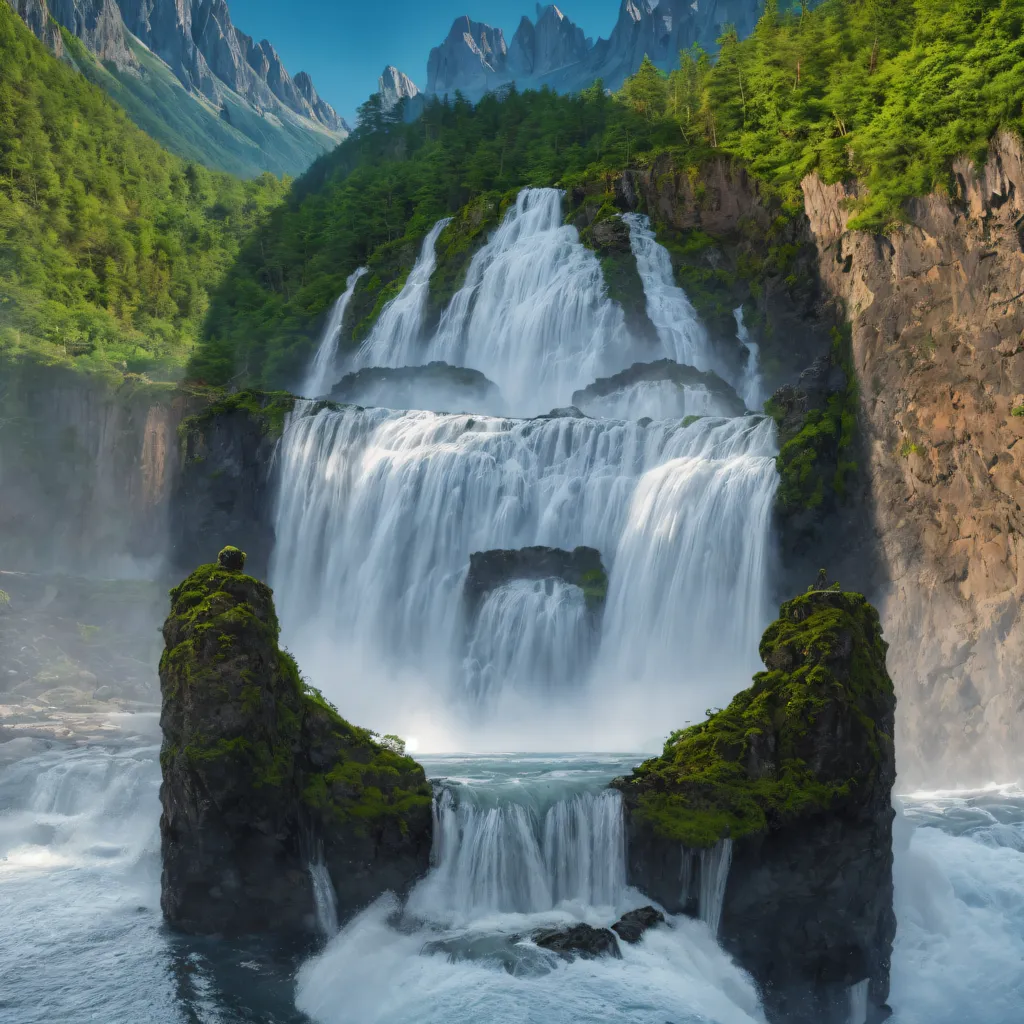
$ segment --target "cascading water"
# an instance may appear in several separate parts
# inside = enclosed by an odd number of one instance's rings
[[[357,367],[399,367],[419,364],[424,318],[429,295],[429,282],[436,265],[436,243],[443,230],[451,222],[449,217],[437,222],[425,238],[418,258],[401,291],[381,312],[371,333],[362,344],[354,362]]]
[[[506,687],[533,692],[541,700],[551,689],[579,683],[585,675],[593,655],[595,629],[582,589],[555,579],[515,580],[487,594],[471,625],[464,668],[466,688],[476,699],[485,699]]]
[[[323,856],[322,844],[318,844],[317,857],[309,863],[309,871],[313,893],[318,929],[324,938],[329,939],[338,933],[339,925],[337,907],[337,899],[333,884]]]
[[[677,714],[680,721],[704,709],[709,693],[726,695],[755,666],[757,639],[767,616],[765,584],[771,502],[776,484],[774,424],[766,418],[708,419],[691,424],[605,422],[569,418],[523,421],[376,410],[301,410],[289,420],[278,459],[282,480],[272,577],[289,643],[317,684],[372,723],[378,714],[375,688],[346,687],[334,667],[343,663],[363,678],[384,668],[407,699],[388,712],[409,735],[420,735],[424,705],[458,719],[464,625],[461,592],[471,552],[542,545],[566,548],[587,545],[601,550],[611,575],[604,630],[608,652],[599,659],[668,704],[634,709],[633,743],[643,742]],[[489,610],[491,663],[524,669],[522,602],[509,600]],[[526,723],[506,717],[506,742]],[[580,690],[570,687],[572,704],[580,704]],[[396,678],[411,681],[414,690],[402,689]],[[627,723],[614,721],[618,737]]]
[[[579,406],[584,413],[595,418],[635,420],[646,418],[657,420],[669,420],[705,416],[721,417],[731,415],[723,402],[703,386],[682,386],[670,381],[642,381],[617,391],[581,402]]]
[[[669,252],[657,242],[649,218],[645,215],[630,213],[622,216],[629,228],[631,245],[646,295],[648,316],[654,325],[668,358],[704,371],[719,371],[719,362],[707,331],[686,294],[676,283]]]
[[[336,302],[333,307],[302,391],[303,394],[311,398],[316,398],[328,393],[337,381],[338,342],[345,315],[350,304],[358,281],[368,272],[367,268],[360,268],[348,277],[346,289]]]
[[[764,403],[763,384],[760,369],[760,349],[758,344],[754,342],[745,323],[742,305],[733,311],[737,326],[737,338],[747,351],[748,358],[738,390],[748,409],[760,411]]]

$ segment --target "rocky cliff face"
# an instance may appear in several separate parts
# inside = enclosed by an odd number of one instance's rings
[[[537,23],[524,16],[514,36],[509,49],[508,66],[510,73],[518,80],[542,77],[570,65],[577,63],[586,57],[593,45],[592,40],[588,39],[581,28],[569,20],[558,7],[551,5],[543,6],[537,4]]]
[[[420,95],[418,88],[410,78],[394,66],[388,65],[378,80],[378,89],[384,110],[391,110],[403,99],[411,100]]]
[[[431,795],[422,767],[345,720],[302,680],[293,659],[278,647],[279,628],[269,587],[243,573],[244,555],[226,548],[217,564],[201,566],[171,593],[172,608],[164,627],[165,649],[160,668],[162,703],[161,795],[162,909],[171,926],[192,934],[267,934],[290,938],[312,937],[316,930],[316,906],[310,868],[321,863],[333,886],[342,920],[388,890],[404,892],[429,868]]]
[[[850,320],[872,492],[870,509],[884,566],[881,613],[895,650],[890,664],[902,700],[898,744],[902,781],[956,784],[1018,777],[1024,764],[1024,710],[1019,668],[1024,656],[1021,577],[1024,432],[1024,258],[1020,225],[1024,209],[1024,163],[1020,141],[1003,134],[995,140],[983,170],[963,159],[955,166],[956,197],[930,196],[909,205],[906,224],[883,236],[847,231],[846,190],[811,177],[804,184],[806,212],[821,254],[821,274],[829,288],[844,300]]]
[[[144,74],[132,49],[131,36],[135,36],[162,60],[187,90],[219,106],[230,94],[239,97],[251,113],[262,119],[267,115],[287,123],[287,129],[303,136],[313,133],[321,151],[347,136],[348,126],[317,93],[307,74],[291,79],[274,47],[267,40],[257,43],[234,26],[225,0],[8,0],[35,34],[59,55],[63,52],[59,34],[50,23],[50,18],[79,38],[100,61],[132,74],[121,81],[128,88]],[[279,126],[272,121],[256,133],[260,143]],[[198,114],[191,109],[186,116],[194,119]],[[165,115],[175,124],[173,110]]]
[[[455,20],[445,42],[430,51],[427,72],[427,92],[439,95],[453,94],[458,90],[469,96],[477,97],[506,80],[508,51],[502,30],[464,16]]]
[[[286,394],[268,394],[245,391],[227,397],[184,421],[180,428],[180,467],[172,497],[171,538],[171,562],[178,571],[187,571],[210,548],[210,537],[232,536],[250,553],[250,571],[265,577],[274,545],[272,471],[274,453],[295,398]]]
[[[130,375],[115,383],[98,376],[27,362],[0,366],[0,568],[118,576],[158,565],[165,556],[171,494],[178,469],[177,428],[182,419],[201,407],[203,400],[189,393]]]
[[[769,1020],[789,1024],[848,1024],[853,987],[867,988],[868,1021],[874,1023],[888,1016],[889,961],[896,924],[892,906],[892,789],[895,778],[894,731],[895,699],[877,612],[859,595],[831,590],[811,591],[782,606],[779,619],[765,633],[759,649],[767,670],[754,677],[754,685],[706,722],[670,736],[663,755],[642,764],[631,777],[615,781],[627,808],[629,880],[673,912],[699,913],[719,935],[721,944],[758,981]]]

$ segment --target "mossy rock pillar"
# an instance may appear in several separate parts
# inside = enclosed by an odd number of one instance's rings
[[[896,777],[893,740],[895,699],[877,612],[860,594],[815,589],[783,605],[778,620],[765,632],[759,651],[767,670],[754,676],[753,686],[705,722],[670,736],[663,754],[642,764],[632,775],[613,783],[623,794],[627,814],[629,880],[673,912],[696,913],[703,865],[721,864],[721,858],[698,855],[731,842],[731,863],[720,908],[719,941],[758,982],[769,1021],[781,1024],[849,1024],[851,1001],[867,990],[868,1024],[886,1019],[890,960],[896,922],[893,910],[891,792]]]
[[[309,862],[322,856],[336,892],[339,918],[343,920],[388,890],[404,893],[428,868],[431,834],[431,791],[420,766],[365,730],[352,726],[303,681],[292,657],[278,646],[279,628],[270,587],[243,573],[244,554],[228,546],[215,564],[201,566],[171,592],[171,611],[163,629],[166,646],[160,665],[162,705],[161,793],[162,909],[170,926],[194,934],[263,934],[290,939],[316,936],[316,920]]]

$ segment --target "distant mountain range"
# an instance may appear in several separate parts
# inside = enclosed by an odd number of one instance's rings
[[[463,16],[456,19],[445,41],[431,50],[427,64],[426,93],[441,96],[459,92],[472,99],[512,81],[521,87],[549,86],[559,92],[575,92],[601,78],[607,88],[616,89],[639,67],[645,55],[665,70],[677,64],[679,52],[697,43],[712,54],[717,48],[716,41],[726,25],[733,25],[741,39],[751,32],[764,7],[761,0],[622,0],[618,20],[609,38],[594,42],[556,6],[537,4],[534,22],[524,15],[509,45],[502,29]]]
[[[234,26],[225,0],[7,0],[29,27],[58,56],[73,62],[89,78],[107,90],[142,128],[169,148],[211,166],[249,177],[267,170],[298,175],[320,154],[330,150],[349,134],[348,124],[318,94],[309,76],[302,71],[292,79],[270,41],[257,42]]]

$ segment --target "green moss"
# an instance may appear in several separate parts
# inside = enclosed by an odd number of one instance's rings
[[[698,415],[689,415],[684,418],[681,424],[683,428],[687,428],[705,417]]]
[[[1024,417],[1024,405],[1020,405],[1014,407],[1011,411],[1011,415],[1014,417]]]
[[[671,735],[661,756],[643,763],[630,778],[616,781],[638,818],[659,836],[695,848],[709,847],[722,838],[737,838],[779,826],[800,817],[829,811],[868,791],[891,760],[894,696],[885,664],[886,648],[876,611],[861,595],[830,590],[809,592],[781,606],[779,619],[765,632],[759,651],[767,669],[754,677],[753,686],[737,695],[726,709],[710,714],[707,721]]]
[[[776,504],[784,514],[802,510],[814,510],[834,501],[841,501],[845,498],[850,479],[858,467],[852,456],[856,435],[858,392],[856,377],[849,355],[849,327],[844,331],[833,329],[833,360],[844,367],[847,383],[845,390],[829,395],[825,408],[809,410],[796,430],[784,438],[776,463],[780,479]],[[787,412],[775,400],[768,400],[764,411],[782,427]]]
[[[459,210],[439,236],[436,247],[437,264],[430,280],[427,316],[429,322],[436,322],[454,295],[464,285],[469,265],[473,257],[486,242],[490,233],[499,223],[509,205],[515,202],[517,191],[504,194],[497,191],[489,191],[478,196]]]
[[[248,414],[257,424],[262,434],[269,439],[276,440],[282,436],[287,416],[293,410],[296,397],[286,392],[262,392],[251,388],[231,394],[221,394],[203,411],[182,421],[178,429],[179,436],[184,446],[187,460],[201,461],[202,441],[211,424],[221,417],[236,414]]]
[[[580,582],[585,598],[588,609],[592,611],[598,611],[603,607],[607,598],[608,588],[608,575],[603,569],[592,569],[582,575]]]

